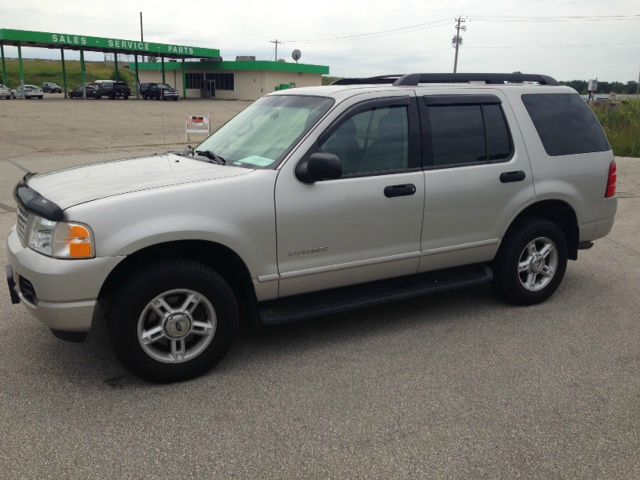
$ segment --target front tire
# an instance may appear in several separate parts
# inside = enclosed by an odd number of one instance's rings
[[[238,307],[236,299],[229,285],[216,271],[205,265],[191,260],[175,259],[156,263],[130,276],[129,280],[116,292],[108,318],[110,335],[115,353],[126,369],[138,377],[152,382],[165,383],[185,380],[199,376],[210,370],[224,357],[238,330]]]
[[[519,305],[530,305],[543,302],[553,294],[561,282],[566,270],[568,256],[567,241],[563,232],[555,223],[539,218],[524,218],[515,224],[505,238],[493,264],[494,276],[493,285],[498,294],[508,302]]]

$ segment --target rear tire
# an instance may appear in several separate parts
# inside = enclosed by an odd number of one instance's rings
[[[111,310],[108,315],[109,331],[115,353],[125,368],[138,377],[152,382],[165,383],[186,380],[206,373],[223,358],[237,333],[238,327],[238,307],[236,298],[226,281],[215,271],[206,265],[187,259],[175,259],[158,262],[131,275],[128,280],[114,295]]]
[[[566,270],[568,254],[566,237],[562,231],[555,223],[539,218],[529,217],[517,221],[505,238],[493,263],[494,277],[493,285],[497,293],[508,302],[519,305],[530,305],[543,302],[553,294],[561,282]]]

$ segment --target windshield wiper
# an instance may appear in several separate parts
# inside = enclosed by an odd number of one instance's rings
[[[226,164],[226,160],[222,157],[214,153],[213,151],[209,150],[195,150],[194,153],[201,156],[205,157],[213,161],[218,164],[224,165]]]

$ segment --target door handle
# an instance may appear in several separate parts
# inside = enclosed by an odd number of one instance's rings
[[[507,183],[523,181],[526,177],[526,173],[524,171],[520,170],[521,171],[503,172],[500,176],[500,181],[503,183]]]
[[[384,191],[384,195],[388,198],[402,196],[407,196],[415,194],[416,188],[414,184],[403,184],[401,185],[394,185],[385,187]]]

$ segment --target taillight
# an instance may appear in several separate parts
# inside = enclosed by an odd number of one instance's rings
[[[616,161],[612,161],[609,168],[608,180],[607,181],[607,186],[605,194],[605,198],[610,198],[614,197],[616,193],[617,177],[617,166],[615,162]]]

